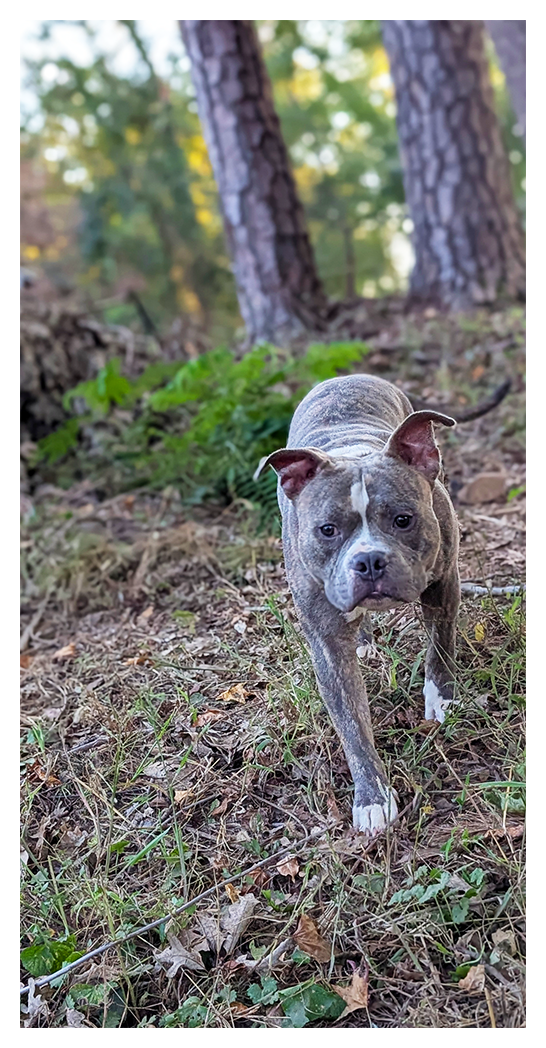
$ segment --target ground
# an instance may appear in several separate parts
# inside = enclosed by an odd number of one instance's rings
[[[54,971],[66,960],[165,916],[212,885],[218,890],[184,914],[109,951],[33,996],[25,1024],[41,1026],[195,1026],[520,1027],[524,1026],[524,748],[523,607],[521,594],[478,595],[467,585],[520,586],[524,569],[523,320],[516,309],[481,321],[394,318],[375,336],[366,367],[438,407],[468,406],[508,374],[513,390],[496,411],[438,436],[461,527],[461,578],[467,586],[459,621],[459,703],[441,726],[423,720],[422,680],[425,634],[414,606],[376,616],[374,649],[363,662],[378,747],[400,799],[400,824],[370,846],[350,828],[351,779],[337,738],[320,701],[285,582],[279,534],[260,530],[251,504],[186,508],[177,491],[124,493],[110,498],[85,480],[67,490],[43,483],[23,496],[22,780],[23,981]],[[225,887],[221,882],[277,851],[280,857]],[[497,474],[491,489],[482,474]]]

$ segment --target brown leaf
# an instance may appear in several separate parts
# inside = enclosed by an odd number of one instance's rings
[[[303,914],[300,918],[298,926],[294,935],[295,942],[299,949],[320,962],[325,962],[330,960],[332,949],[330,944],[320,935],[315,921],[308,916]]]
[[[240,895],[237,889],[234,884],[228,883],[224,885],[227,896],[228,895],[231,903],[236,903],[239,899]]]
[[[502,952],[508,953],[513,956],[516,952],[517,946],[514,932],[509,928],[504,928],[494,932],[492,936],[492,940],[496,947]]]
[[[503,498],[506,490],[506,477],[501,473],[488,473],[484,472],[476,475],[459,491],[459,500],[464,503],[475,505],[482,503],[496,501]]]
[[[240,1001],[236,1000],[230,1003],[230,1009],[233,1013],[237,1015],[241,1015],[246,1014],[250,1009]]]
[[[141,654],[124,660],[124,664],[128,666],[131,665],[138,665],[151,664],[152,660],[150,656]]]
[[[28,654],[20,654],[20,667],[24,669],[28,668],[32,661],[32,656]]]
[[[276,868],[278,873],[285,876],[290,876],[294,882],[295,878],[299,871],[299,865],[298,860],[294,857],[289,857],[278,864]]]
[[[154,612],[154,606],[150,605],[138,616],[137,623],[145,622],[150,619]]]
[[[70,659],[74,657],[76,653],[75,643],[72,642],[59,649],[53,654],[52,658],[55,660],[61,660]]]
[[[194,722],[194,727],[202,727],[207,724],[223,718],[226,714],[220,710],[210,709],[212,710],[207,710],[197,716]]]
[[[367,1008],[368,1004],[369,985],[368,980],[369,970],[366,962],[362,962],[359,968],[354,971],[351,983],[348,987],[332,986],[332,989],[346,1001],[346,1007],[340,1018],[341,1018],[352,1012],[361,1008]]]
[[[245,703],[248,696],[250,694],[246,689],[242,683],[237,683],[221,693],[218,697],[216,701],[229,702]]]
[[[191,788],[190,789],[180,790],[175,790],[174,799],[175,803],[182,803],[193,791]]]
[[[47,786],[60,785],[60,780],[54,775],[46,771],[41,765],[38,760],[35,760],[29,768],[29,774],[37,778]]]
[[[226,796],[219,805],[209,813],[214,818],[225,813],[227,809],[228,803],[228,799]]]
[[[458,986],[470,994],[475,994],[483,992],[485,981],[485,968],[483,964],[478,964],[470,968],[466,976],[458,981]]]
[[[523,836],[524,830],[524,824],[514,824],[506,827],[506,833],[510,838],[514,840],[519,838]]]

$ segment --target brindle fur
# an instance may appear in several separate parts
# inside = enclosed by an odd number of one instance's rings
[[[309,393],[295,411],[289,434],[287,449],[310,449],[312,468],[300,491],[288,498],[283,490],[281,466],[288,452],[277,452],[261,465],[271,464],[279,470],[279,501],[283,522],[283,545],[287,576],[297,613],[310,650],[319,690],[342,743],[355,786],[354,812],[385,802],[388,795],[386,770],[375,748],[368,701],[356,649],[370,639],[367,609],[378,610],[420,600],[429,641],[425,667],[426,679],[434,684],[445,702],[453,699],[455,626],[459,602],[458,527],[451,501],[441,481],[425,475],[393,454],[393,436],[413,410],[406,396],[393,385],[373,376],[357,375],[322,382]],[[387,563],[382,597],[366,597],[364,585],[350,568],[348,558],[364,521],[365,538],[385,551]],[[351,492],[363,479],[369,503],[363,519],[353,509]],[[410,535],[393,529],[392,515],[411,512],[417,522]],[[329,543],[317,536],[320,525],[332,521],[342,529],[339,541]],[[439,416],[433,420],[452,424],[452,420]]]

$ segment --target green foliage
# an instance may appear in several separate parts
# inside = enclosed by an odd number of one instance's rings
[[[311,980],[278,992],[282,1011],[286,1017],[285,1027],[302,1028],[311,1022],[323,1019],[337,1019],[345,1009],[345,1001],[335,992]]]
[[[485,885],[485,871],[478,866],[470,870],[462,869],[461,874],[455,881],[447,870],[429,869],[425,866],[420,866],[409,878],[408,887],[394,892],[389,901],[389,907],[411,902],[420,907],[435,899],[443,905],[444,920],[456,924],[463,924],[468,918],[472,899],[477,896]]]
[[[23,949],[20,956],[22,966],[35,978],[53,973],[82,956],[83,951],[77,951],[75,936],[71,935],[58,939],[49,938],[40,933],[31,945]]]
[[[170,380],[157,387],[159,380],[170,375],[154,366],[132,384],[120,373],[118,360],[110,361],[95,380],[81,384],[65,396],[66,407],[84,405],[89,414],[74,419],[40,443],[38,455],[53,463],[77,443],[77,428],[84,420],[87,428],[94,427],[93,458],[96,468],[117,465],[125,488],[145,483],[155,487],[178,484],[186,501],[197,502],[207,498],[244,498],[261,505],[266,516],[276,512],[276,476],[270,470],[257,482],[252,477],[261,459],[286,443],[288,428],[296,404],[314,383],[350,369],[369,351],[365,343],[343,342],[326,345],[312,344],[301,358],[269,345],[258,345],[239,360],[226,348],[218,348],[177,368]],[[134,408],[132,423],[116,419],[116,407]],[[105,425],[104,416],[110,411],[117,427]],[[63,435],[68,426],[72,443]]]
[[[40,440],[38,449],[38,453],[36,461],[45,460],[51,464],[53,464],[61,459],[71,450],[77,446],[80,424],[78,418],[72,418],[62,425],[55,431]]]

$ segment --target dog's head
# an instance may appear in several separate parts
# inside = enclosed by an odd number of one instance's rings
[[[282,490],[296,509],[298,525],[298,549],[301,562],[312,577],[321,583],[331,604],[343,612],[350,612],[358,606],[383,610],[398,603],[416,601],[428,584],[428,575],[437,558],[441,540],[439,524],[433,508],[433,489],[441,468],[440,452],[434,438],[433,423],[453,426],[453,419],[432,411],[420,411],[409,415],[394,432],[382,450],[357,458],[344,456],[342,448],[336,456],[314,448],[280,449],[261,462],[256,475],[270,464],[277,472]]]

